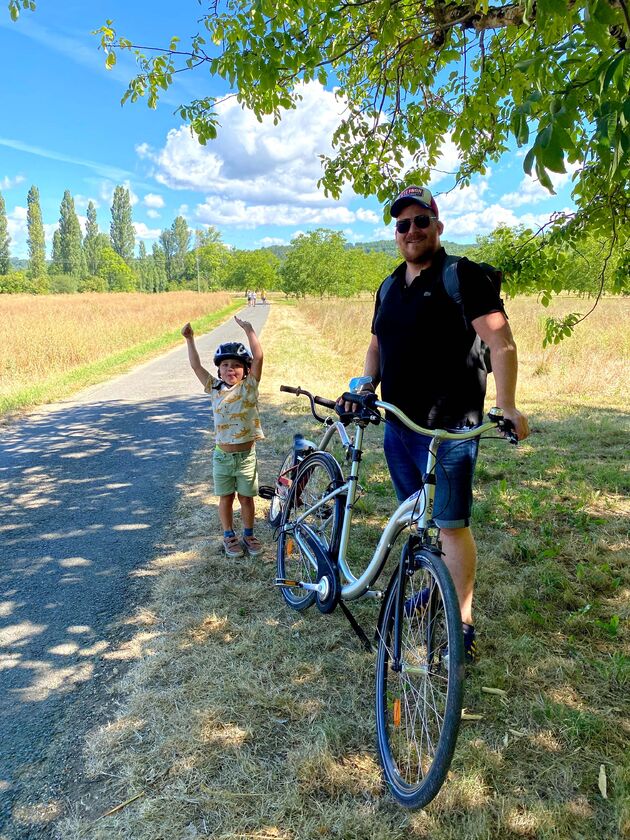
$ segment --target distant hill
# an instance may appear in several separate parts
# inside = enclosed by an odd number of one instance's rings
[[[352,247],[359,248],[368,252],[384,252],[392,256],[398,256],[399,254],[397,247],[393,239],[391,240],[381,240],[363,243],[358,243]],[[463,256],[469,251],[475,247],[472,243],[468,244],[456,243],[442,239],[441,244],[450,255]]]
[[[11,269],[16,270],[24,270],[28,268],[28,260],[26,259],[11,258],[10,263]]]
[[[394,240],[387,239],[370,242],[352,244],[348,243],[347,249],[358,249],[370,252],[382,252],[397,257],[399,253]],[[442,240],[442,244],[448,253],[458,256],[463,256],[470,250],[475,247],[472,243],[468,244],[456,243],[446,240]],[[286,255],[291,246],[287,245],[274,245],[262,250],[269,250],[282,261],[286,258]]]

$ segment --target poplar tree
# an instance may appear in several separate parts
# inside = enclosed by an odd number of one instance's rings
[[[61,245],[61,235],[58,228],[53,232],[52,249],[52,261],[48,271],[52,274],[60,274],[64,273]]]
[[[114,191],[111,210],[112,218],[110,229],[111,248],[129,265],[133,262],[135,246],[135,232],[133,227],[131,205],[129,190],[121,186],[117,186]]]
[[[42,277],[46,272],[45,234],[42,219],[39,192],[38,188],[33,185],[28,192],[27,201],[27,218],[29,265],[28,271],[31,278]]]
[[[11,238],[8,232],[8,225],[5,202],[1,192],[0,193],[0,275],[5,275],[9,273],[10,269],[10,249],[9,249]]]
[[[138,261],[137,265],[138,285],[138,290],[148,292],[153,291],[153,282],[150,259],[147,255],[146,248],[144,241],[140,240],[138,248]]]
[[[97,221],[96,207],[91,200],[87,207],[87,215],[86,230],[83,245],[85,255],[88,274],[93,276],[97,275],[100,256],[100,250],[99,229]]]
[[[161,292],[166,290],[167,286],[166,260],[165,253],[158,243],[153,243],[153,288],[155,292]]]
[[[177,216],[171,225],[173,250],[172,267],[173,278],[177,282],[181,282],[184,276],[186,264],[186,257],[189,247],[192,233],[185,219],[181,216]]]
[[[63,273],[79,277],[85,275],[85,263],[82,257],[82,236],[79,221],[75,210],[74,201],[69,191],[65,190],[60,207],[59,231],[59,247],[62,269]],[[53,260],[55,259],[53,246]]]

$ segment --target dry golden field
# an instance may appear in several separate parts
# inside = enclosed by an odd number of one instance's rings
[[[211,486],[211,461],[203,443],[182,483],[182,498],[165,542],[150,567],[138,573],[155,578],[154,597],[127,621],[137,630],[133,645],[106,653],[111,660],[135,660],[114,692],[118,709],[110,722],[91,733],[85,754],[93,798],[73,804],[61,830],[65,840],[157,840],[163,838],[238,840],[611,840],[630,836],[630,784],[628,692],[630,688],[627,463],[627,403],[622,375],[628,349],[628,302],[605,300],[572,341],[550,351],[541,351],[541,310],[535,300],[516,300],[508,306],[522,357],[520,404],[532,421],[531,439],[514,448],[501,441],[483,442],[477,472],[474,526],[480,551],[475,607],[482,659],[467,676],[465,705],[477,718],[463,723],[451,771],[441,793],[424,811],[403,811],[384,789],[375,749],[374,657],[364,652],[339,611],[329,616],[291,611],[274,588],[275,546],[264,521],[266,503],[258,501],[257,531],[267,550],[259,559],[227,559],[221,551],[216,499]],[[278,392],[280,384],[299,385],[333,398],[361,368],[369,330],[371,304],[328,300],[273,307],[262,337],[266,364],[260,391],[265,438],[259,450],[262,481],[270,482],[296,430],[317,435],[304,400]],[[352,541],[355,560],[365,563],[394,504],[380,445],[381,426],[368,429],[361,481],[367,491],[357,507]],[[351,609],[369,633],[374,627],[379,605],[367,600]]]
[[[34,394],[33,403],[38,401],[37,396],[45,393],[47,383],[52,385],[62,377],[71,376],[75,370],[98,362],[176,330],[186,321],[201,318],[228,306],[233,298],[226,293],[198,293],[183,291],[174,293],[152,295],[136,293],[33,296],[29,295],[0,295],[0,414],[4,402],[11,408],[11,399],[23,393],[26,405],[29,391]]]

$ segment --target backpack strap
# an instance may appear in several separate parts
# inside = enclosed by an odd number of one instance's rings
[[[444,287],[448,295],[461,307],[463,306],[460,284],[457,267],[460,257],[447,255],[444,261],[442,269],[442,279]]]
[[[390,274],[382,283],[379,290],[379,302],[381,306],[385,298],[395,281],[395,278],[393,274]]]

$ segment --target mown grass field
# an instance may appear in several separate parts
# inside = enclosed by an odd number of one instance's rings
[[[168,541],[145,574],[155,576],[154,598],[134,619],[142,652],[118,687],[119,716],[90,736],[85,763],[94,783],[90,806],[79,805],[61,827],[66,838],[197,838],[268,840],[504,839],[605,840],[630,836],[628,561],[627,399],[624,378],[628,353],[628,302],[605,299],[573,340],[549,351],[541,350],[541,310],[534,300],[516,300],[508,306],[521,355],[520,406],[531,415],[532,437],[516,449],[502,442],[484,442],[478,465],[475,517],[480,559],[475,605],[482,659],[467,678],[465,705],[481,719],[463,723],[450,775],[440,795],[422,812],[402,811],[383,788],[374,746],[373,657],[363,651],[341,614],[292,613],[272,586],[275,566],[273,537],[260,521],[257,531],[268,548],[262,559],[227,560],[220,551],[216,499],[212,494],[208,437],[191,465]],[[303,386],[334,398],[361,368],[370,322],[370,303],[326,301],[273,307],[262,338],[266,356],[262,392],[263,418],[267,439],[259,448],[263,480],[270,481],[296,429],[315,434],[303,400],[278,393],[280,383]],[[380,428],[369,431],[362,483],[366,488],[352,545],[355,563],[365,562],[394,503],[380,449]],[[377,605],[365,602],[352,610],[368,630],[375,626]],[[483,692],[487,687],[502,689],[504,696]],[[579,310],[579,301],[559,304]]]
[[[158,295],[138,294],[96,294],[39,296],[25,295],[0,295],[0,414],[56,399],[89,384],[97,382],[167,349],[182,339],[179,330],[186,321],[195,320],[195,328],[208,329],[227,316],[230,309],[240,308],[241,300],[234,304],[232,296],[224,292],[208,293],[178,292]]]

